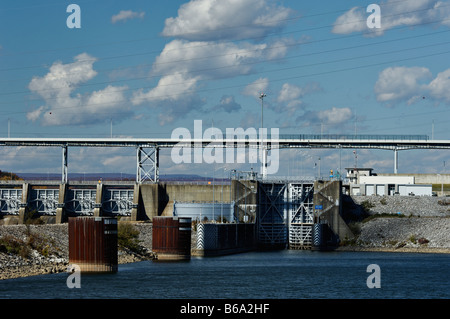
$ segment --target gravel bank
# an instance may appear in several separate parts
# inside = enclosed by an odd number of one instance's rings
[[[370,216],[377,217],[365,222],[358,223],[359,233],[353,245],[339,248],[343,250],[366,250],[420,252],[429,252],[450,253],[450,198],[423,196],[352,196],[352,200],[357,204],[366,207]]]
[[[446,253],[450,253],[450,217],[405,217],[401,218],[397,217],[379,217],[360,224],[360,233],[354,243],[346,247],[341,247],[340,250],[367,250],[390,251],[429,252]]]
[[[359,205],[366,203],[370,206],[369,213],[372,214],[395,214],[400,213],[406,216],[438,217],[443,217],[450,216],[450,198],[426,196],[351,196],[354,202]]]

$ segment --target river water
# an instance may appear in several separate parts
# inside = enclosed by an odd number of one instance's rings
[[[120,265],[117,274],[82,274],[79,278],[80,288],[67,288],[68,273],[51,274],[0,281],[0,298],[5,299],[97,299],[125,298],[168,299],[242,299],[366,299],[446,299],[450,298],[450,254],[393,253],[377,252],[325,252],[285,250],[266,252],[252,252],[226,256],[207,258],[194,257],[188,262],[163,262],[147,261]],[[374,264],[379,267],[378,271],[368,270],[368,266]],[[368,282],[373,284],[378,283],[380,287],[368,288]]]

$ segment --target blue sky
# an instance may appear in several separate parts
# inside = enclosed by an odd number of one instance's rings
[[[185,127],[193,131],[194,120],[202,120],[205,126],[212,125],[221,129],[259,127],[261,119],[260,93],[264,91],[264,127],[280,129],[280,133],[299,133],[388,134],[423,134],[449,140],[450,95],[450,1],[413,0],[355,1],[280,1],[264,0],[130,1],[13,1],[5,0],[0,5],[0,135],[16,137],[108,137],[112,134],[117,137],[169,137],[175,128]],[[354,165],[353,150],[296,150],[281,152],[279,175],[316,175],[319,156],[322,173]],[[92,149],[74,148],[69,150],[69,172],[135,172],[135,151],[128,149]],[[3,148],[0,152],[0,169],[21,172],[61,172],[61,149]],[[399,173],[442,173],[449,151],[401,151]],[[393,151],[358,150],[358,166],[373,167],[378,173],[393,172]],[[169,150],[161,152],[161,174],[184,173],[212,174],[213,165],[174,165]],[[381,29],[370,29],[367,25],[367,6],[373,3],[381,7]],[[68,28],[66,7],[73,2],[81,8],[81,28]],[[235,164],[226,168],[249,169],[251,164]],[[225,174],[220,164],[216,174]]]

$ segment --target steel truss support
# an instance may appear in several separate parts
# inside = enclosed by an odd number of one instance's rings
[[[159,147],[155,146],[137,146],[137,162],[136,183],[140,184],[146,181],[153,183],[159,183]],[[145,148],[149,148],[149,151],[146,151]]]

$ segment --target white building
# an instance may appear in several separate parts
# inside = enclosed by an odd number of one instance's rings
[[[415,177],[406,175],[399,176],[397,175],[386,175],[378,176],[372,173],[372,169],[354,169],[348,169],[349,189],[351,195],[367,195],[365,196],[377,195],[381,196],[386,195],[392,195],[409,196],[413,195],[418,196],[432,196],[432,185],[422,184],[415,184]]]
[[[373,169],[371,168],[346,168],[347,172],[347,178],[350,182],[350,184],[359,184],[359,178],[362,176],[371,176],[375,175],[372,173]]]

